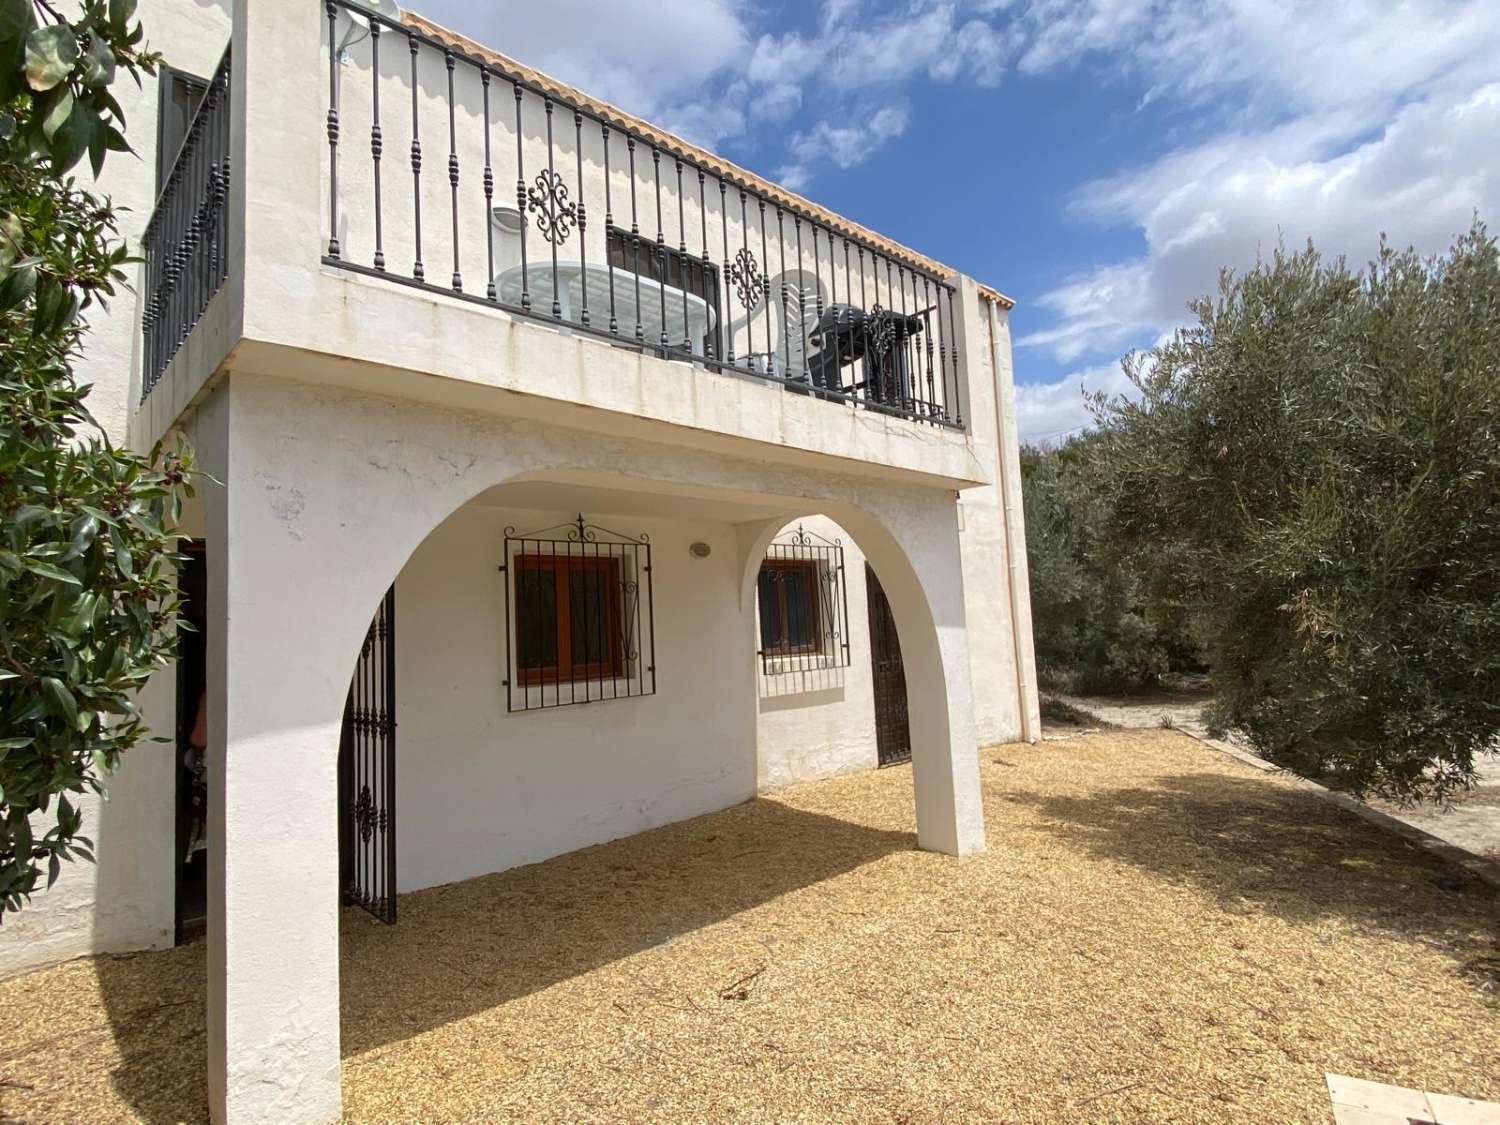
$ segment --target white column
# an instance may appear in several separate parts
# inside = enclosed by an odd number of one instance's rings
[[[332,644],[342,644],[344,630],[323,621],[317,592],[328,576],[313,573],[285,516],[290,498],[266,487],[258,471],[266,456],[236,416],[233,377],[218,388],[198,416],[193,439],[206,469],[224,484],[204,487],[209,576],[208,656],[210,831],[208,1062],[211,1112],[219,1125],[295,1125],[336,1121],[340,1113],[338,878],[336,763],[342,701]]]
[[[984,851],[984,822],[980,790],[962,570],[955,497],[950,491],[924,490],[919,494],[866,497],[864,510],[831,509],[828,513],[855,536],[880,580],[896,622],[906,679],[919,847],[960,857]]]

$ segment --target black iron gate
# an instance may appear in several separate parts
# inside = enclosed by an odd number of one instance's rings
[[[394,924],[396,915],[395,757],[396,739],[395,704],[395,586],[386,593],[367,632],[354,671],[344,711],[339,760],[339,823],[340,879],[344,901],[361,906],[383,922]]]
[[[878,759],[881,766],[909,761],[911,756],[906,685],[899,639],[888,601],[874,572],[866,563],[866,578]]]

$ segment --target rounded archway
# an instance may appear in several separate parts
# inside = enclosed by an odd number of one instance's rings
[[[449,880],[549,855],[604,838],[742,801],[754,793],[753,644],[745,563],[759,538],[803,512],[823,512],[847,529],[880,574],[906,650],[919,844],[959,855],[983,846],[963,621],[963,592],[952,493],[715,451],[445,410],[270,379],[235,380],[205,405],[195,442],[223,486],[205,497],[212,614],[220,626],[209,660],[216,880],[210,924],[210,1075],[215,1084],[261,1078],[253,1059],[267,1045],[285,1043],[303,1062],[281,1087],[257,1095],[294,1104],[337,1104],[339,1046],[337,756],[350,673],[382,597],[396,579],[398,739],[414,738],[413,698],[426,699],[431,747],[446,747],[441,761],[428,754],[433,790],[425,829],[398,827],[397,840],[437,859],[422,881]],[[512,650],[507,624],[504,527],[526,523],[501,512],[528,489],[538,526],[617,513],[651,536],[654,587],[674,600],[670,614],[657,602],[658,693],[628,706],[568,707],[520,717],[506,713],[496,673]],[[294,964],[266,955],[288,917],[298,918],[299,955]],[[429,660],[410,649],[414,611],[426,620]],[[406,596],[401,583],[421,563],[429,598]],[[428,670],[421,693],[402,681],[402,667]],[[282,998],[305,1016],[293,1033],[281,1018]],[[502,757],[494,732],[527,752]],[[493,808],[497,793],[512,799],[501,816]],[[689,551],[694,541],[711,546],[706,558]]]

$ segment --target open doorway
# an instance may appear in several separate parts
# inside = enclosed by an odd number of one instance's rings
[[[175,739],[176,755],[175,907],[174,938],[177,945],[201,935],[206,925],[208,894],[208,797],[206,763],[206,666],[207,572],[202,540],[181,542],[178,549],[185,557],[177,574],[182,606],[181,614],[189,627],[180,630],[177,675]]]
[[[880,767],[908,761],[911,757],[907,692],[901,648],[892,611],[875,571],[866,563],[866,580],[878,762]]]

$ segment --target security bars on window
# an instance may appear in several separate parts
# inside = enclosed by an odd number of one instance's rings
[[[656,686],[651,550],[649,536],[630,537],[590,523],[580,514],[575,521],[519,535],[514,527],[505,528],[505,561],[499,568],[505,577],[506,686],[508,711],[525,711],[655,694]]]
[[[829,539],[800,527],[773,540],[761,567],[758,584],[761,671],[769,675],[847,667],[850,662],[847,622],[848,618],[843,549],[838,539]]]
[[[228,199],[230,175],[230,50],[226,50],[195,113],[142,235],[145,283],[142,323],[143,341],[142,402],[147,397],[227,277],[229,261]]]

